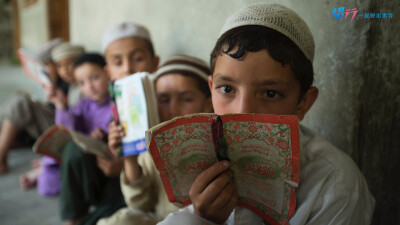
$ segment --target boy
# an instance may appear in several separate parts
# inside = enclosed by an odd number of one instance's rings
[[[241,9],[228,19],[211,54],[211,64],[212,76],[209,81],[214,109],[217,114],[230,113],[242,113],[284,114],[296,115],[301,121],[318,96],[318,88],[312,87],[313,75],[312,63],[314,55],[314,43],[312,35],[304,21],[293,11],[280,5],[260,3]],[[302,148],[300,155],[300,182],[296,192],[296,211],[289,224],[370,224],[375,201],[369,192],[364,178],[352,160],[348,156],[302,125],[300,129]],[[169,215],[161,224],[213,224],[217,223],[238,224],[263,224],[262,219],[249,210],[236,206],[238,196],[228,171],[229,162],[223,160],[213,165],[198,176],[192,185],[190,195],[193,205],[177,213]]]
[[[64,151],[63,158],[63,163],[61,172],[63,187],[68,187],[61,190],[60,204],[61,214],[61,218],[68,221],[67,224],[75,224],[80,221],[80,224],[93,224],[100,218],[112,215],[114,212],[125,205],[121,193],[120,195],[119,177],[123,165],[121,160],[115,157],[112,161],[97,156],[96,161],[97,166],[108,179],[109,186],[104,188],[104,194],[101,193],[96,195],[95,199],[89,201],[89,203],[97,201],[101,198],[102,204],[94,213],[85,216],[87,209],[81,210],[74,210],[83,204],[87,204],[89,192],[85,192],[84,190],[98,189],[97,181],[103,176],[97,173],[92,173],[86,177],[74,177],[68,176],[68,170],[78,170],[82,165],[86,165],[86,160],[84,154],[80,151]],[[158,66],[158,58],[154,53],[154,49],[148,32],[143,26],[128,22],[124,22],[110,28],[104,33],[102,41],[102,47],[107,64],[104,68],[111,80],[119,79],[137,72],[153,72]],[[82,193],[79,198],[75,198],[71,200],[68,196],[72,196],[77,192]],[[84,169],[90,171],[97,171],[91,164]],[[74,183],[83,183],[88,184],[78,186]]]
[[[69,43],[60,43],[53,48],[48,50],[49,56],[40,53],[39,56],[49,69],[49,72],[55,69],[60,78],[56,85],[46,86],[45,89],[46,96],[49,102],[52,102],[56,96],[60,96],[57,98],[67,99],[69,105],[74,106],[80,98],[81,94],[79,88],[76,86],[71,74],[72,72],[71,65],[64,62],[73,62],[78,57],[84,53],[84,47],[77,45],[73,45]],[[56,161],[49,157],[44,156],[37,167],[20,177],[20,183],[22,188],[26,189],[32,187],[37,183],[38,191],[40,195],[47,196],[54,196],[58,194],[60,189],[58,165]],[[46,119],[51,119],[51,123],[40,132],[42,132],[49,127],[54,124],[54,110],[53,115]],[[51,58],[51,63],[47,61]],[[58,167],[54,171],[53,167]]]

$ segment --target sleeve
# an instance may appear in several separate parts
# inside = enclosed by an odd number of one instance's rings
[[[120,180],[122,192],[124,196],[125,201],[129,208],[134,209],[139,209],[145,211],[154,211],[157,203],[158,198],[157,193],[155,182],[155,176],[158,176],[157,172],[153,164],[150,154],[146,152],[139,155],[138,160],[139,164],[142,169],[142,177],[138,180],[132,184],[128,184],[124,178],[125,176],[123,171],[121,174]]]
[[[74,130],[78,130],[82,127],[79,126],[82,125],[82,115],[85,104],[84,101],[80,101],[77,105],[72,108],[70,108],[67,110],[62,110],[56,109],[55,118],[55,124],[60,125],[62,125],[69,129]]]
[[[202,225],[219,225],[214,223],[199,216],[193,214],[193,209],[192,204],[188,206],[183,208],[176,212],[172,213],[171,213],[163,220],[156,224],[159,225],[171,225],[181,224]],[[226,225],[227,223],[222,224]]]

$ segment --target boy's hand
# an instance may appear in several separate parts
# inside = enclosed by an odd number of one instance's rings
[[[111,155],[112,159],[106,159],[102,157],[98,156],[97,157],[97,165],[103,172],[107,177],[118,177],[120,174],[122,170],[123,164],[121,159],[110,154],[110,157]]]
[[[99,128],[97,128],[91,132],[90,136],[95,139],[100,140],[105,140],[107,138],[107,134],[101,129]]]
[[[45,89],[45,94],[48,101],[54,104],[57,109],[64,110],[67,108],[66,97],[62,91],[62,90],[53,86],[46,86]]]
[[[229,161],[221,161],[216,163],[201,173],[196,179],[192,185],[189,194],[194,207],[194,214],[202,217],[216,223],[221,223],[225,222],[235,207],[238,199],[238,194],[235,186],[231,180],[232,176],[228,169],[229,165]]]
[[[111,151],[114,155],[118,156],[117,148],[121,145],[122,141],[122,139],[125,135],[125,134],[122,127],[121,126],[116,124],[115,121],[113,121],[109,124],[108,129],[109,127],[108,141],[108,145]]]

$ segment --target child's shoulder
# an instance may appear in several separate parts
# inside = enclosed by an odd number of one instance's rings
[[[307,127],[302,126],[300,127],[301,133],[301,139],[302,147],[300,159],[300,163],[301,169],[314,168],[310,172],[314,170],[323,170],[327,173],[334,175],[335,179],[336,185],[340,184],[344,188],[349,185],[352,189],[356,178],[358,179],[363,177],[357,166],[350,156],[341,150],[340,150],[328,141],[317,134]]]

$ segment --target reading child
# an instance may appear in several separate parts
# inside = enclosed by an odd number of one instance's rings
[[[217,114],[232,113],[254,113],[288,115],[296,115],[301,121],[318,96],[318,89],[312,86],[313,74],[314,43],[312,34],[303,20],[293,11],[281,5],[261,3],[241,9],[228,19],[211,54],[211,66],[212,76],[209,81],[214,109]],[[296,211],[289,224],[369,224],[374,206],[374,200],[368,189],[365,179],[350,157],[306,127],[300,126],[302,148],[300,152],[300,182],[296,192]],[[250,210],[236,206],[238,196],[237,191],[231,180],[228,161],[220,161],[202,172],[193,183],[190,190],[192,205],[174,214],[170,214],[161,224],[264,224],[261,218]]]
[[[60,201],[61,218],[68,221],[69,224],[74,224],[80,221],[80,224],[94,224],[99,218],[110,216],[117,210],[125,205],[121,192],[118,178],[121,172],[122,166],[122,161],[116,157],[112,160],[97,157],[94,165],[87,163],[85,155],[80,151],[64,151],[63,156],[63,165],[61,173],[63,190],[61,190]],[[129,22],[123,22],[106,30],[102,39],[102,47],[105,57],[107,63],[105,69],[110,79],[113,80],[125,77],[137,72],[152,72],[158,67],[158,57],[155,55],[149,32],[142,26]],[[87,204],[93,202],[99,201],[101,198],[101,206],[97,206],[96,210],[87,216]],[[87,172],[88,176],[69,176],[69,171],[80,171],[83,166]],[[103,180],[103,177],[107,177],[109,186],[103,187],[98,180]],[[103,188],[103,193],[95,193],[90,190],[98,190]],[[111,116],[106,119],[107,123],[111,120]],[[103,173],[97,173],[99,168]]]
[[[51,51],[51,56],[52,60],[55,64],[55,68],[60,77],[69,86],[58,85],[45,87],[46,96],[49,102],[53,102],[54,98],[67,99],[70,106],[74,106],[81,96],[80,91],[75,84],[74,79],[71,79],[72,70],[71,63],[78,57],[84,53],[84,48],[79,45],[73,45],[69,43],[62,43],[55,47]],[[60,190],[59,173],[59,164],[52,158],[45,156],[32,170],[25,174],[21,175],[20,180],[20,184],[23,189],[27,189],[33,187],[37,184],[37,189],[39,194],[45,196],[54,196],[58,194]],[[46,128],[46,129],[53,125],[55,117],[53,111],[53,116],[47,119],[53,120]]]
[[[9,99],[2,105],[2,109],[0,113],[1,128],[0,137],[0,174],[7,172],[8,168],[7,161],[7,155],[9,150],[16,144],[21,144],[21,137],[27,137],[34,140],[38,138],[40,134],[54,123],[54,111],[51,106],[38,101],[33,98],[26,92],[21,91]],[[60,79],[55,69],[55,65],[51,58],[51,50],[62,43],[62,39],[58,38],[46,43],[39,48],[36,54],[39,61],[45,65],[49,76],[55,85],[61,87],[66,93],[68,85],[64,80]],[[42,87],[48,89],[49,87]]]
[[[162,122],[172,119],[177,116],[203,112],[212,112],[211,99],[211,95],[207,83],[208,76],[210,73],[209,69],[205,62],[197,58],[185,55],[177,55],[169,59],[159,68],[155,74],[155,84],[160,120]],[[179,210],[176,206],[169,202],[163,187],[156,168],[152,159],[149,153],[146,152],[139,155],[124,157],[124,171],[121,175],[121,186],[128,208],[122,209],[111,217],[99,221],[98,225],[111,224],[155,224],[164,218],[170,213]],[[109,138],[109,146],[114,153],[124,134],[121,128],[114,127],[110,129]]]

